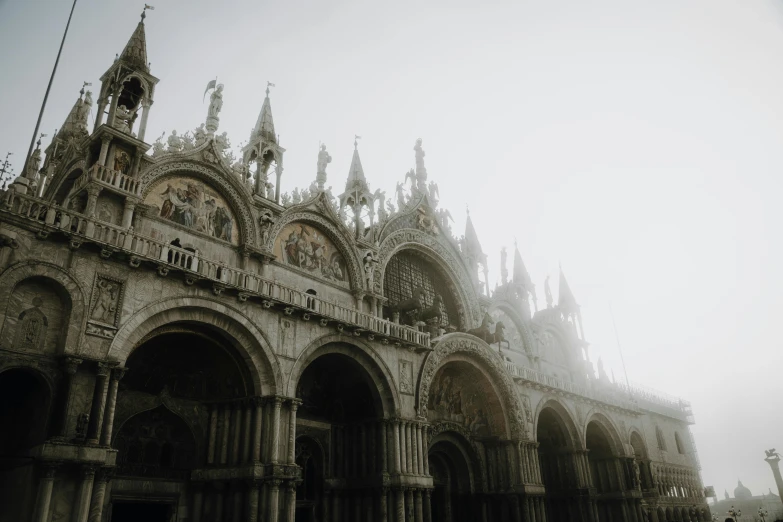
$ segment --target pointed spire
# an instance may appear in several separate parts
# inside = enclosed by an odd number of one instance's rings
[[[277,137],[275,131],[274,123],[271,109],[271,105],[269,96],[270,92],[269,88],[275,86],[271,82],[267,82],[266,93],[259,116],[256,123],[251,138],[251,142],[255,137],[259,136],[268,141],[277,143]]]
[[[369,191],[366,179],[358,152],[358,140],[362,138],[357,135],[354,142],[354,150],[352,159],[346,184],[346,192],[353,190]]]
[[[559,285],[559,292],[558,305],[566,314],[575,313],[580,309],[566,279],[561,266],[560,268]]]
[[[519,285],[532,292],[534,286],[520,254],[516,240],[514,244],[515,246],[513,276],[512,280],[514,284]]]
[[[482,261],[486,257],[481,246],[475,229],[470,216],[469,209],[466,209],[467,216],[465,234],[465,242],[466,254],[471,257],[475,256],[477,261]]]
[[[55,138],[59,138],[65,140],[73,136],[80,137],[86,135],[88,130],[88,121],[89,113],[92,107],[92,93],[84,89],[89,83],[85,82],[85,84],[81,90],[80,95],[77,99]]]
[[[146,41],[144,21],[146,16],[145,12],[148,7],[146,6],[141,15],[141,19],[122,52],[119,57],[119,60],[123,61],[130,65],[143,71],[149,73],[149,67],[147,59]]]

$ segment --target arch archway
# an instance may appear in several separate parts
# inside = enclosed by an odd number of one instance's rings
[[[480,519],[480,505],[476,500],[475,495],[477,491],[475,477],[475,471],[477,460],[468,441],[454,431],[446,431],[435,436],[431,442],[428,452],[428,458],[430,474],[433,478],[433,489],[430,502],[431,520],[447,522],[468,522]]]
[[[629,511],[637,509],[632,503],[627,504],[623,498],[626,490],[630,489],[626,479],[626,464],[622,458],[621,448],[618,437],[608,420],[603,415],[595,414],[588,423],[585,432],[585,446],[588,451],[588,461],[592,484],[597,494],[596,504],[600,520],[627,520],[630,516]]]
[[[305,496],[297,506],[297,520],[306,521],[317,520],[327,512],[332,512],[332,520],[370,520],[379,519],[386,493],[376,487],[388,468],[387,433],[383,420],[395,410],[389,410],[391,392],[380,367],[372,362],[367,353],[353,345],[334,341],[305,352],[295,366],[292,376],[296,396],[301,402],[298,412],[297,427],[302,435],[297,439],[296,452],[309,476],[302,492]]]
[[[36,371],[28,368],[14,367],[0,373],[0,417],[3,427],[0,431],[0,502],[4,512],[0,519],[7,520],[30,520],[34,498],[36,474],[31,449],[43,443],[46,438],[51,398],[51,391],[45,378]]]
[[[577,453],[581,448],[577,441],[575,424],[571,416],[564,406],[557,401],[551,400],[544,404],[538,415],[536,429],[536,440],[539,444],[538,455],[542,478],[546,491],[547,520],[554,522],[564,522],[580,519],[578,499],[584,486],[579,479],[579,474],[575,464],[578,457]]]

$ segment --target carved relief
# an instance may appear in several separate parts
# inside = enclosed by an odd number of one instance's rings
[[[279,349],[278,354],[289,357],[295,357],[295,342],[296,332],[295,323],[291,320],[281,316],[279,318]]]
[[[22,312],[19,316],[16,337],[14,345],[17,349],[38,351],[43,349],[43,345],[48,327],[48,320],[40,308],[43,304],[42,299],[37,296],[33,298],[33,307]]]
[[[95,322],[115,327],[118,323],[123,291],[123,281],[115,278],[103,275],[96,275],[93,289],[92,298],[89,316],[89,320]]]
[[[411,361],[404,360],[400,360],[399,388],[401,393],[414,395],[413,378],[413,365]]]
[[[518,440],[527,440],[529,436],[528,427],[525,421],[524,412],[515,386],[511,378],[506,371],[500,358],[487,346],[462,334],[447,334],[437,345],[434,351],[427,357],[420,382],[418,396],[418,410],[419,414],[426,417],[428,413],[428,405],[432,382],[436,372],[446,358],[454,354],[462,353],[477,359],[489,372],[495,384],[500,387],[501,397],[505,404],[505,409],[511,429],[511,437]]]

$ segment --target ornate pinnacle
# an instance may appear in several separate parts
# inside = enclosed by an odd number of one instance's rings
[[[267,81],[266,94],[267,99],[270,93],[269,87],[275,87],[275,84],[271,83],[272,82]]]
[[[358,139],[361,139],[361,136],[357,135],[355,135],[354,146],[355,146],[355,150],[358,150]]]

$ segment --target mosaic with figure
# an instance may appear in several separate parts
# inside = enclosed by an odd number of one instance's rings
[[[344,285],[348,285],[348,276],[344,259],[334,244],[321,231],[305,224],[295,222],[289,224],[282,229],[276,241],[275,252],[283,263],[294,266],[307,272],[326,280]]]
[[[481,372],[469,364],[461,362],[451,362],[441,368],[437,373],[431,386],[428,403],[428,417],[430,421],[444,420],[460,424],[474,436],[489,436],[498,431],[498,427],[502,425],[502,411],[496,396],[489,383]],[[500,411],[501,419],[495,418]]]
[[[156,216],[178,224],[195,231],[223,240],[234,243],[238,243],[239,233],[235,218],[224,198],[202,182],[191,178],[183,177],[165,179],[151,188],[144,203],[156,207]]]

